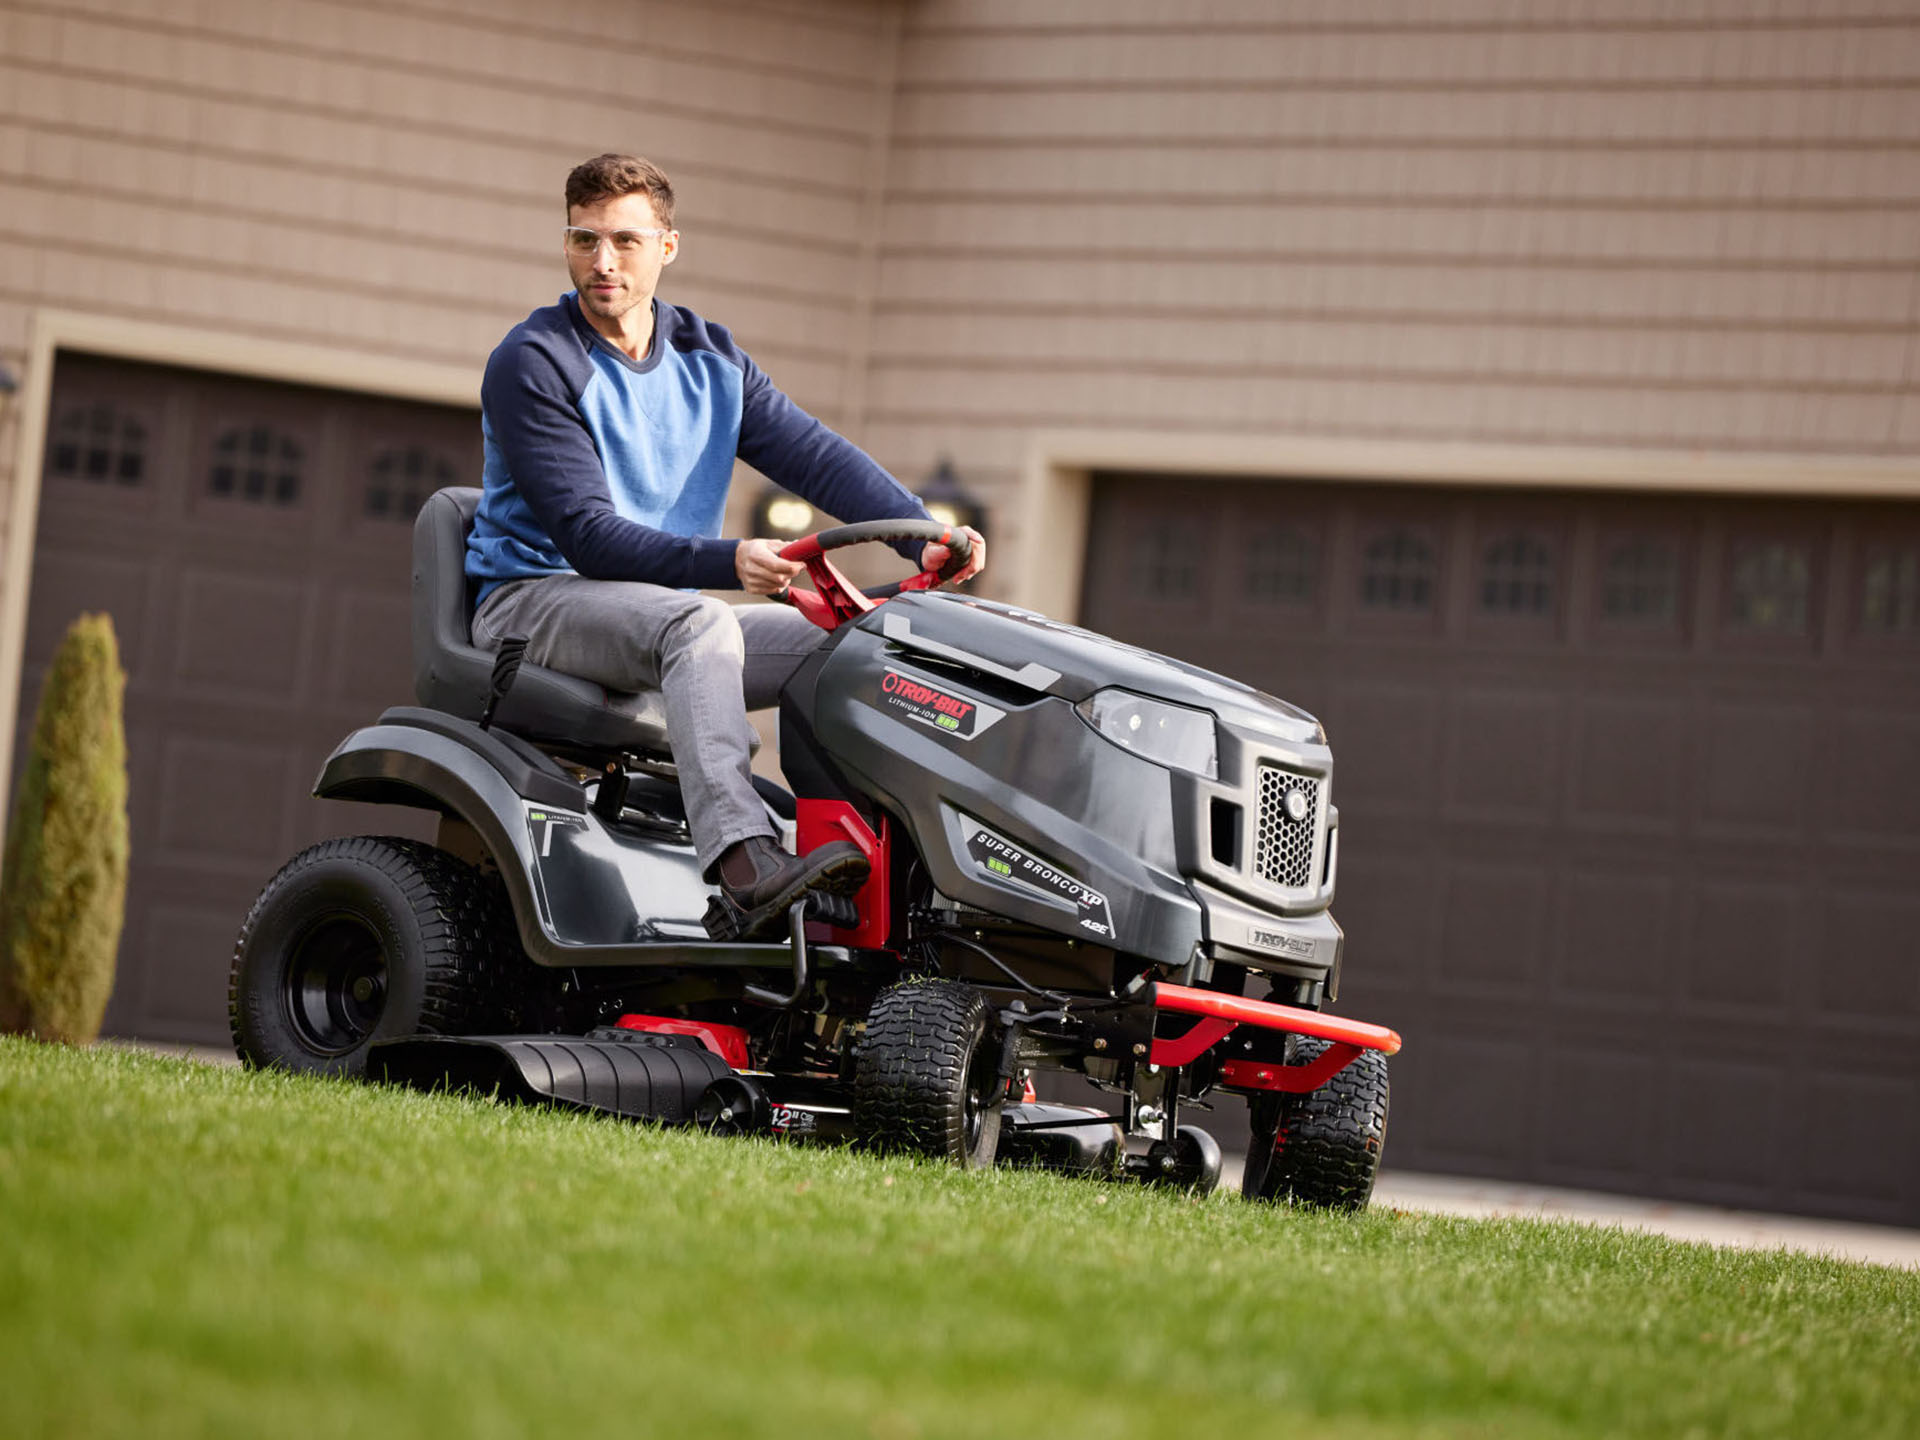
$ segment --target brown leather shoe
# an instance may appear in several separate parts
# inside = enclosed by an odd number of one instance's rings
[[[863,853],[850,842],[831,842],[800,856],[791,855],[767,837],[751,837],[729,848],[719,860],[719,892],[710,903],[703,922],[710,936],[718,940],[746,939],[782,921],[790,907],[810,891],[850,897],[869,877],[870,865]]]

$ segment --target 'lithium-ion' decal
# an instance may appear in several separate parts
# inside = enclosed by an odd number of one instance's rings
[[[556,828],[562,832],[585,831],[586,825],[585,817],[562,814],[556,814],[541,810],[528,810],[528,820],[537,855],[542,858],[551,856]]]
[[[953,694],[916,677],[888,668],[883,673],[880,688],[882,705],[898,709],[914,720],[961,739],[970,739],[983,732],[1003,717],[1005,712],[972,699]]]
[[[1073,879],[1054,866],[1024,852],[1009,841],[973,821],[967,820],[966,850],[977,866],[998,880],[1013,881],[1069,903],[1077,909],[1079,926],[1096,935],[1110,939],[1114,932],[1107,899],[1101,893]]]

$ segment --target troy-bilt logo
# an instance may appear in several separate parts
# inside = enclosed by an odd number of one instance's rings
[[[881,688],[883,704],[903,711],[911,718],[958,738],[970,739],[1002,718],[1003,712],[948,692],[915,677],[888,668],[883,674]]]
[[[1309,938],[1252,928],[1249,935],[1254,944],[1299,956],[1311,958],[1315,952],[1314,942]]]
[[[931,709],[942,728],[958,729],[975,708],[972,702],[965,701],[893,671],[887,671],[881,685],[884,693],[898,697],[910,706]]]

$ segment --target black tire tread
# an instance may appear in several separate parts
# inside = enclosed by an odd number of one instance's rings
[[[896,985],[880,993],[870,1012],[856,1055],[854,1105],[857,1127],[864,1142],[876,1149],[910,1151],[970,1166],[991,1164],[997,1143],[999,1110],[988,1116],[978,1149],[969,1147],[966,1134],[965,1095],[970,1067],[987,1030],[988,1007],[984,996],[973,987],[942,979],[917,979]]]
[[[517,952],[510,909],[501,887],[461,860],[425,842],[397,836],[354,836],[321,841],[291,858],[257,896],[237,936],[229,980],[229,1020],[236,1051],[243,1062],[256,1067],[286,1063],[283,1057],[258,1053],[245,1036],[242,1020],[243,956],[259,924],[286,886],[314,866],[343,860],[368,865],[394,883],[409,904],[427,954],[418,1033],[443,1035],[476,1033],[490,1027],[501,1012],[511,974],[511,954]]]
[[[1370,1203],[1384,1147],[1389,1105],[1389,1088],[1386,1057],[1378,1051],[1365,1051],[1319,1089],[1306,1094],[1285,1096],[1264,1121],[1276,1125],[1273,1154],[1263,1174],[1249,1167],[1249,1198],[1293,1201],[1308,1206],[1339,1211],[1359,1211]],[[1306,1064],[1324,1052],[1329,1041],[1300,1035],[1293,1041],[1290,1064]],[[1255,1139],[1260,1144],[1263,1126],[1256,1116]]]

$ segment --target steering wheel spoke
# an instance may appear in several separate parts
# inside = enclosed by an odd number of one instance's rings
[[[835,617],[834,623],[824,628],[832,629],[843,623],[854,620],[873,608],[876,602],[870,599],[833,564],[824,552],[806,560],[808,574],[813,583],[815,596]]]
[[[812,592],[788,588],[783,597],[816,625],[830,631],[874,609],[885,597],[871,597],[846,578],[829,560],[828,551],[862,543],[913,540],[946,545],[950,552],[949,562],[940,574],[923,570],[887,589],[888,593],[933,588],[949,573],[957,573],[972,556],[967,536],[935,521],[903,520],[876,521],[832,528],[791,541],[780,552],[785,559],[804,563],[814,588]]]

